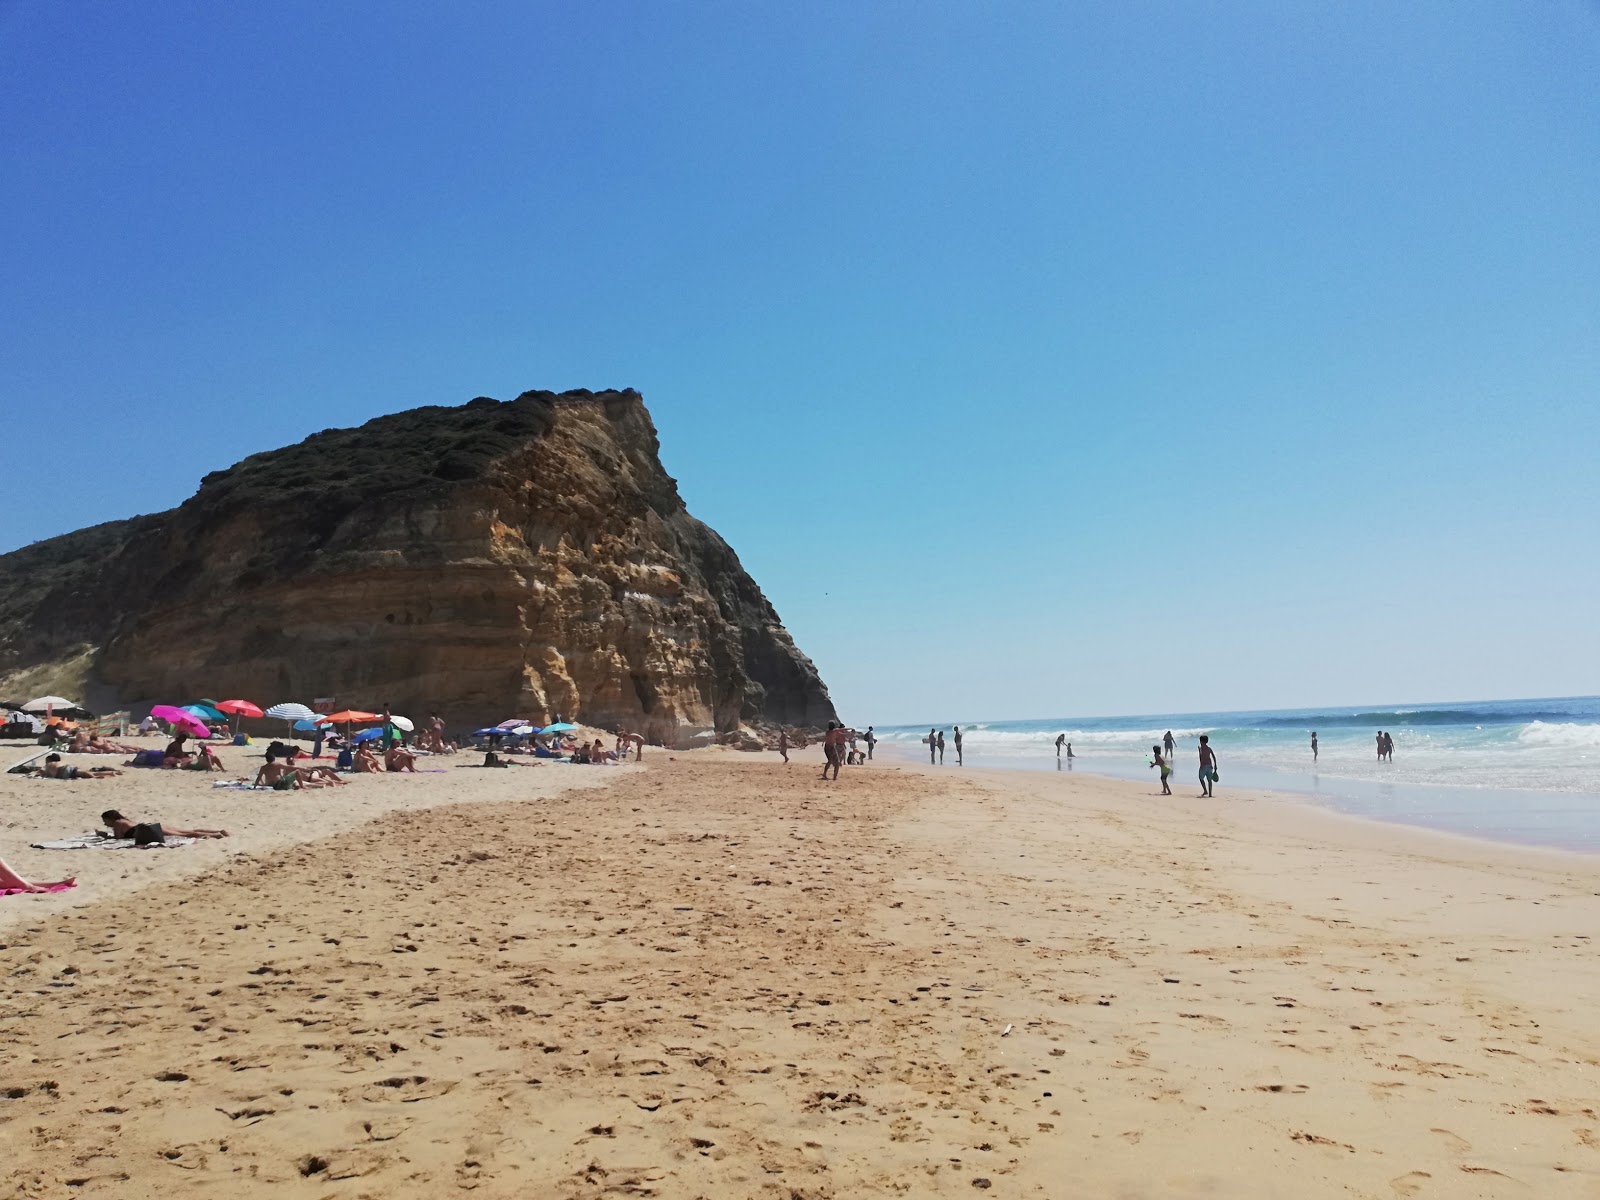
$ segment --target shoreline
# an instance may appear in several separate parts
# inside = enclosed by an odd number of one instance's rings
[[[1317,811],[1368,821],[1383,827],[1417,830],[1499,846],[1513,846],[1589,856],[1600,855],[1600,824],[1591,832],[1549,830],[1525,819],[1513,824],[1510,818],[1527,818],[1545,812],[1577,812],[1594,824],[1600,797],[1585,793],[1405,782],[1377,782],[1356,777],[1328,775],[1329,786],[1321,786],[1315,773],[1294,774],[1257,768],[1227,766],[1217,799],[1280,796]],[[1009,774],[1062,776],[1088,775],[1138,786],[1143,778],[1130,767],[1124,771],[1085,764],[1085,756],[1076,756],[1071,765],[1051,767],[1049,754],[1039,756],[1042,765],[984,763],[957,767],[950,746],[944,765],[931,767],[908,743],[879,741],[876,753],[898,763],[938,771],[993,771]],[[1447,821],[1435,816],[1439,809],[1410,813],[1382,801],[1404,800],[1408,796],[1424,796],[1432,806],[1454,801],[1453,813],[1476,813],[1480,821],[1498,828],[1486,831],[1465,820]],[[1176,794],[1193,785],[1193,771],[1184,776],[1179,769],[1172,775]],[[1516,806],[1518,800],[1540,800],[1554,807]],[[1296,781],[1311,780],[1311,786],[1296,786]],[[1514,803],[1495,808],[1496,800]]]

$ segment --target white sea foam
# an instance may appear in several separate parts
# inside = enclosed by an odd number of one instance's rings
[[[1518,742],[1526,746],[1558,748],[1573,747],[1600,747],[1600,724],[1560,723],[1548,723],[1536,720],[1524,727],[1517,735]]]

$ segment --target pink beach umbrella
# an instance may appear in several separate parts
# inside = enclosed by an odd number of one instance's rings
[[[172,725],[175,732],[182,732],[198,739],[206,739],[211,736],[211,732],[204,722],[185,710],[172,705],[157,705],[152,708],[150,714],[155,719],[165,721]]]

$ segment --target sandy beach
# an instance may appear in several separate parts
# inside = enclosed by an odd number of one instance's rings
[[[772,754],[653,754],[640,769],[465,769],[299,794],[212,791],[203,777],[141,771],[109,784],[2,781],[5,857],[29,875],[80,874],[76,893],[1,899],[0,1143],[18,1196],[603,1196],[837,1198],[862,1196],[1351,1197],[1600,1197],[1600,969],[1591,938],[1600,913],[1600,859],[1469,841],[1349,818],[1283,799],[1223,793],[1213,802],[1096,776],[964,771],[882,762],[818,783],[814,748],[786,767]],[[229,827],[234,839],[154,852],[25,850],[26,841],[85,829],[102,807]]]

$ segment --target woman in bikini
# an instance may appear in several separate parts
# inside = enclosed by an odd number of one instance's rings
[[[107,810],[101,814],[101,822],[110,829],[112,837],[122,839],[133,837],[135,828],[141,824],[155,825],[166,836],[208,839],[218,839],[230,836],[227,830],[183,829],[158,823],[139,823],[129,820],[116,810]]]

